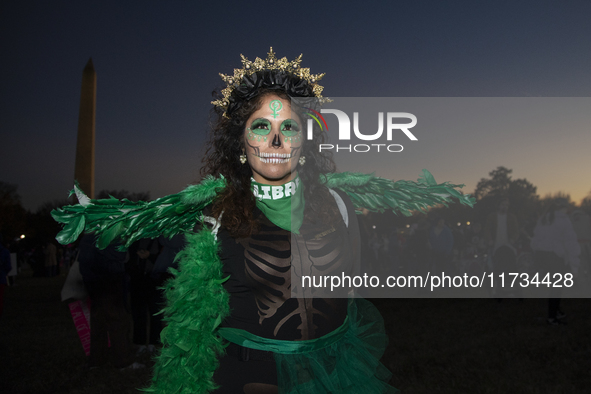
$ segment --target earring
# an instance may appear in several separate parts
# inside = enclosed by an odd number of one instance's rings
[[[247,156],[245,154],[241,154],[243,155],[240,155],[239,159],[241,163],[241,164],[245,164],[247,161]]]
[[[298,161],[301,166],[303,166],[304,165],[306,160],[305,157],[306,156],[300,156],[299,161]]]

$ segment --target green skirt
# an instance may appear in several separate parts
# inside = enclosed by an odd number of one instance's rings
[[[385,350],[388,340],[384,328],[383,318],[373,304],[361,298],[349,299],[348,317],[340,328],[325,336],[313,340],[297,341],[274,340],[259,337],[242,330],[221,327],[219,334],[229,341],[245,347],[274,352],[278,376],[279,394],[351,394],[398,393],[399,391],[388,384],[392,373],[379,361]]]

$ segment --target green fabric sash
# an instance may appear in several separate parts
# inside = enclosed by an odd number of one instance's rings
[[[256,205],[271,222],[283,229],[298,234],[303,221],[305,201],[303,192],[304,186],[297,175],[294,179],[282,185],[267,185],[251,180],[251,186],[256,199]]]
[[[278,340],[260,337],[250,333],[245,330],[225,327],[219,329],[218,334],[225,339],[240,346],[258,350],[269,351],[282,354],[298,354],[311,352],[322,349],[339,341],[346,333],[349,327],[349,318],[347,317],[342,325],[330,333],[317,339],[299,341],[283,340]]]

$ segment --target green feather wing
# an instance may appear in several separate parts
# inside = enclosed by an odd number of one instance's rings
[[[141,238],[154,238],[162,235],[169,237],[192,230],[203,210],[225,186],[225,179],[207,177],[199,185],[192,185],[179,193],[163,197],[150,202],[133,202],[126,199],[120,200],[113,198],[94,200],[84,195],[77,184],[74,189],[80,203],[54,210],[51,214],[55,220],[66,225],[56,238],[62,245],[74,242],[83,231],[93,232],[99,235],[97,243],[98,248],[104,248],[115,240],[120,240],[126,248]],[[462,204],[472,206],[475,199],[456,190],[462,186],[446,182],[438,184],[428,170],[424,170],[418,181],[393,181],[368,174],[346,172],[329,174],[322,177],[328,187],[342,190],[350,197],[355,207],[377,212],[388,210],[408,216],[414,211],[425,211],[430,207],[442,204],[446,205],[456,200]]]
[[[204,229],[197,233],[186,234],[187,247],[178,254],[179,270],[170,270],[175,277],[165,284],[166,304],[164,311],[166,325],[161,334],[162,348],[157,355],[151,386],[143,390],[149,393],[166,394],[170,393],[183,394],[194,394],[210,392],[216,388],[212,378],[218,364],[218,357],[224,353],[225,343],[217,334],[216,329],[224,318],[229,315],[229,295],[221,284],[226,280],[223,276],[223,267],[218,254],[219,245],[209,229]]]
[[[458,189],[464,186],[445,182],[438,185],[430,171],[424,170],[417,182],[401,180],[393,181],[370,174],[350,173],[351,172],[326,174],[326,187],[339,189],[345,192],[351,199],[356,208],[365,208],[374,212],[382,212],[389,210],[409,217],[413,211],[427,211],[428,208],[442,204],[446,206],[455,200],[465,205],[473,206],[475,199],[469,195],[462,194]]]
[[[225,185],[225,180],[208,177],[198,185],[190,186],[182,192],[160,198],[150,202],[133,202],[126,199],[118,200],[114,198],[102,199],[88,199],[76,184],[73,192],[78,196],[80,204],[62,207],[51,212],[55,221],[66,225],[56,238],[61,244],[67,244],[75,241],[83,231],[98,233],[97,246],[102,249],[117,239],[122,241],[125,247],[129,247],[133,242],[143,238],[153,238],[163,235],[167,237],[171,237],[182,232],[192,230],[204,207],[212,201],[216,195]]]

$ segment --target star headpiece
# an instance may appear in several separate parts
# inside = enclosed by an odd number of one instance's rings
[[[234,75],[219,74],[227,86],[221,91],[223,98],[210,102],[220,108],[224,109],[224,116],[227,116],[228,107],[232,93],[241,83],[245,76],[250,76],[260,71],[270,71],[277,70],[300,78],[305,81],[312,87],[314,95],[319,99],[320,103],[329,102],[329,99],[322,96],[323,87],[317,83],[324,77],[325,73],[319,74],[311,74],[309,68],[303,68],[300,66],[302,55],[301,54],[291,62],[285,57],[278,60],[271,46],[266,59],[256,58],[254,62],[247,59],[244,55],[240,54],[243,67],[240,69],[234,69]]]

